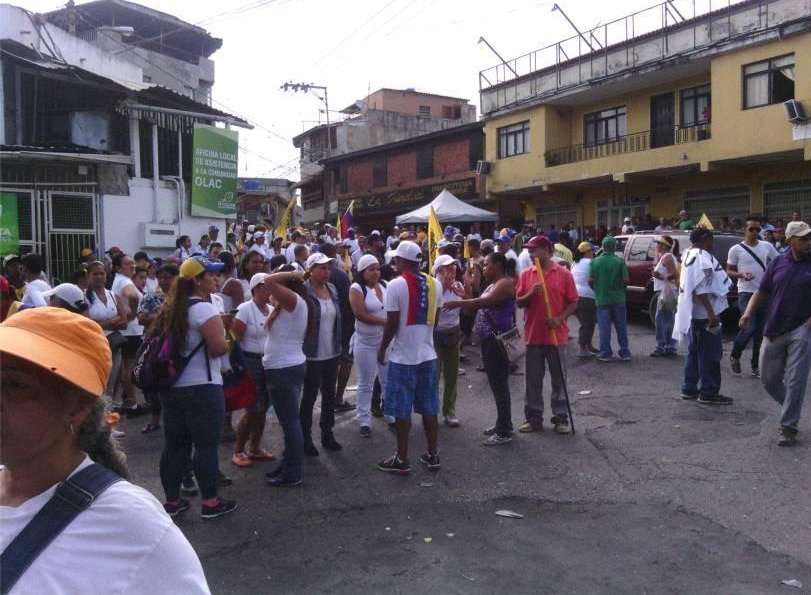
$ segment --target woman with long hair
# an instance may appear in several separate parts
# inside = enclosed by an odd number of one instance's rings
[[[262,362],[267,386],[276,416],[282,428],[284,437],[284,453],[279,465],[267,475],[269,485],[276,487],[292,487],[301,485],[304,450],[304,438],[300,417],[299,400],[306,373],[307,362],[303,349],[305,335],[314,325],[313,312],[310,306],[310,298],[303,284],[304,273],[294,269],[293,265],[285,265],[265,278],[264,282],[269,292],[274,307],[265,324],[266,334]]]
[[[256,273],[250,281],[251,299],[239,305],[230,329],[232,336],[240,344],[245,360],[247,370],[254,382],[257,394],[256,402],[245,411],[237,426],[235,450],[231,462],[238,467],[247,467],[252,465],[254,461],[272,461],[276,459],[275,455],[261,448],[261,441],[265,426],[266,417],[270,404],[270,397],[264,375],[262,361],[267,334],[265,322],[270,314],[269,303],[270,294],[268,286],[264,283],[267,273]],[[246,443],[249,447],[246,453]]]
[[[242,286],[243,294],[243,302],[247,300],[251,296],[250,287],[250,281],[256,273],[267,272],[266,267],[266,260],[260,252],[254,251],[244,253],[239,269],[239,280]]]
[[[328,450],[338,451],[342,448],[333,435],[334,419],[334,403],[338,370],[340,364],[341,346],[342,316],[340,304],[336,288],[328,281],[334,260],[321,253],[315,253],[306,260],[308,279],[305,285],[311,300],[315,322],[314,327],[305,338],[303,349],[307,359],[307,367],[300,414],[304,438],[304,452],[309,456],[318,456],[319,453],[312,441],[312,421],[314,405],[320,389],[321,397],[321,407],[320,422],[322,446]]]
[[[481,345],[482,358],[490,387],[493,393],[497,412],[496,425],[485,430],[486,438],[482,444],[489,446],[504,444],[512,441],[513,427],[511,416],[511,399],[509,387],[509,361],[500,348],[495,335],[512,328],[516,309],[514,282],[515,262],[501,253],[493,252],[485,258],[483,272],[484,279],[489,285],[485,288],[480,297],[445,302],[444,309],[462,308],[469,312],[476,312],[474,329]],[[481,282],[474,267],[467,271],[465,279],[466,293],[470,296],[474,285]]]
[[[210,296],[217,286],[217,275],[223,266],[198,255],[185,260],[180,267],[180,273],[160,311],[156,323],[156,330],[163,336],[171,339],[178,354],[187,360],[187,364],[171,387],[160,395],[163,414],[165,444],[160,463],[160,477],[166,497],[164,507],[169,514],[174,516],[190,507],[189,501],[180,498],[180,488],[189,453],[194,446],[193,469],[203,498],[201,515],[203,519],[213,519],[236,509],[236,502],[218,497],[218,456],[217,449],[224,422],[225,406],[219,360],[227,351],[224,325],[219,311],[210,301]]]
[[[385,386],[387,374],[387,367],[379,365],[377,358],[378,351],[383,338],[383,333],[387,318],[385,310],[385,298],[386,284],[381,279],[381,267],[375,255],[367,254],[359,259],[354,283],[349,288],[349,302],[355,318],[355,333],[350,341],[355,363],[357,367],[357,407],[355,417],[360,426],[360,435],[365,438],[371,438],[371,410],[375,378],[379,380],[381,386]],[[394,423],[393,417],[389,422]]]
[[[105,422],[106,399],[102,396],[111,370],[111,355],[105,335],[97,323],[61,308],[42,307],[19,312],[0,326],[0,370],[3,380],[0,390],[0,461],[0,505],[2,509],[3,592],[18,593],[92,593],[101,590],[113,593],[158,592],[205,594],[209,592],[200,562],[186,539],[151,494],[129,482],[125,459]],[[78,494],[86,508],[76,504]],[[68,522],[60,527],[60,517]]]

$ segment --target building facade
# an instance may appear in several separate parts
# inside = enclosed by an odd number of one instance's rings
[[[701,16],[678,12],[678,3],[664,3],[584,33],[480,73],[480,92],[487,142],[488,198],[519,212],[542,228],[575,220],[579,226],[617,228],[626,216],[672,217],[685,208],[695,219],[705,212],[711,219],[743,217],[749,212],[763,213],[772,220],[788,220],[794,210],[811,217],[811,148],[803,119],[790,120],[784,102],[791,100],[811,106],[811,4],[807,0],[744,1]],[[659,26],[642,29],[654,16]],[[543,67],[520,70],[525,63]]]
[[[263,222],[268,225],[274,227],[278,225],[291,199],[295,200],[294,183],[288,179],[268,178],[238,178],[237,208],[237,219],[250,223]],[[300,209],[294,207],[288,227],[295,227],[300,218]]]
[[[400,90],[383,88],[341,110],[346,119],[342,121],[313,127],[293,139],[294,145],[301,150],[300,160],[302,216],[302,224],[334,221],[338,211],[338,204],[333,200],[328,200],[325,190],[328,186],[321,160],[446,129],[476,121],[476,108],[464,99],[420,92],[413,89]]]
[[[338,204],[338,212],[342,212],[352,204],[354,225],[367,234],[374,229],[387,230],[393,227],[396,216],[427,204],[445,188],[462,200],[476,206],[482,206],[482,191],[481,178],[477,173],[477,166],[484,154],[483,122],[474,122],[455,127],[322,160],[329,183],[325,190],[328,201]]]

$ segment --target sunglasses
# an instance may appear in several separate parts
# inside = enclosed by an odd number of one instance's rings
[[[751,232],[756,232],[760,233],[762,229],[761,227],[748,227],[748,231]]]

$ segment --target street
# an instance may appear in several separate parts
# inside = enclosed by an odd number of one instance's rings
[[[808,410],[801,426],[800,443],[792,449],[776,445],[778,409],[757,380],[748,376],[748,352],[743,355],[744,376],[732,376],[725,342],[722,393],[735,398],[733,406],[711,407],[679,399],[684,344],[678,358],[650,358],[654,331],[638,319],[630,325],[633,361],[608,363],[577,360],[575,341],[569,342],[569,390],[577,434],[557,436],[548,423],[548,397],[544,432],[517,435],[510,445],[488,448],[481,445],[482,429],[495,422],[495,407],[484,373],[474,370],[480,359],[476,348],[467,347],[457,411],[462,427],[440,430],[441,471],[432,474],[417,464],[425,443],[418,416],[412,430],[412,475],[400,478],[376,471],[375,463],[394,452],[394,438],[381,418],[374,421],[371,440],[361,439],[351,413],[339,414],[335,433],[345,450],[305,459],[304,486],[292,490],[266,487],[264,475],[273,462],[239,470],[230,463],[230,443],[221,446],[221,467],[235,482],[221,492],[240,503],[236,513],[214,521],[201,521],[198,501],[177,522],[199,554],[213,593],[494,593],[787,593],[803,591],[780,583],[793,578],[811,589],[811,473]],[[157,467],[163,440],[160,433],[141,435],[142,418],[126,422],[124,443],[134,481],[162,499]],[[516,427],[523,421],[523,375],[511,374],[513,422]],[[282,445],[279,426],[272,420],[265,433],[265,445],[279,455]],[[513,510],[524,518],[497,517],[497,510]]]

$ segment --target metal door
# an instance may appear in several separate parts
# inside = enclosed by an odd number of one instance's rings
[[[652,95],[650,107],[651,121],[650,132],[651,136],[650,143],[651,148],[663,147],[673,145],[675,141],[674,136],[675,132],[674,109],[674,92],[653,96]]]
[[[50,190],[46,192],[47,218],[46,226],[48,271],[55,284],[69,281],[73,273],[78,267],[80,253],[83,248],[90,248],[95,250],[98,245],[98,202],[95,193]]]

